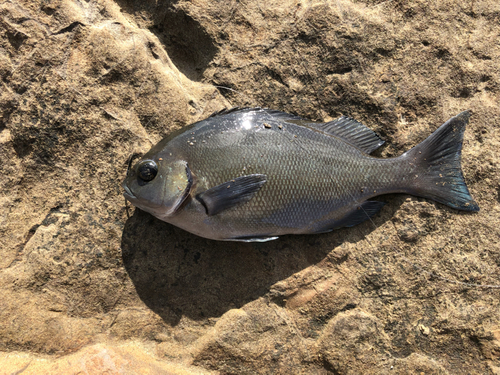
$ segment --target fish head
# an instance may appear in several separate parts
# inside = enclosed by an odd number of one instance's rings
[[[156,157],[146,157],[137,162],[133,168],[130,161],[127,172],[127,176],[122,183],[125,198],[135,206],[143,210],[148,212],[161,219],[174,215],[176,211],[180,208],[189,195],[193,185],[193,179],[186,161],[180,160],[166,160]]]

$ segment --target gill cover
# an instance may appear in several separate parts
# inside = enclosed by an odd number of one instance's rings
[[[176,161],[168,165],[166,169],[166,175],[164,187],[164,198],[163,205],[169,208],[166,214],[168,216],[173,214],[178,210],[189,195],[193,184],[193,180],[191,172],[186,162],[181,160],[180,161]]]

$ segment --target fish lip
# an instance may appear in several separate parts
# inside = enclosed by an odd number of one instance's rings
[[[123,194],[127,199],[137,199],[137,198],[131,191],[125,183],[122,186],[125,191]]]

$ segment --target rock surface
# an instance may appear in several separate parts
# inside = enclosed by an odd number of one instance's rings
[[[202,369],[169,363],[160,359],[150,352],[154,351],[142,344],[133,342],[119,345],[113,344],[97,344],[86,347],[73,354],[54,358],[18,352],[0,353],[0,359],[2,366],[2,374],[21,374],[25,375],[54,374],[143,374],[188,375],[195,375],[210,374],[211,372]]]
[[[391,1],[367,0],[310,1],[102,0],[5,0],[0,5],[0,373],[125,373],[344,374],[375,373],[500,374],[500,43],[500,4],[497,0]],[[351,115],[381,134],[388,143],[378,156],[397,156],[424,139],[446,119],[468,108],[473,114],[466,132],[462,158],[465,179],[482,210],[476,214],[459,212],[428,200],[400,195],[383,197],[388,203],[372,222],[322,235],[287,237],[264,244],[219,243],[199,238],[160,221],[137,209],[128,219],[120,187],[127,157],[134,151],[143,152],[172,131],[229,106],[260,106],[284,110],[317,120],[328,120],[343,114]]]

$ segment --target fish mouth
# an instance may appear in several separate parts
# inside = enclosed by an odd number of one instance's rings
[[[126,184],[123,184],[122,186],[125,191],[123,194],[125,197],[126,198],[130,200],[133,199],[137,199],[137,198],[131,191]]]

